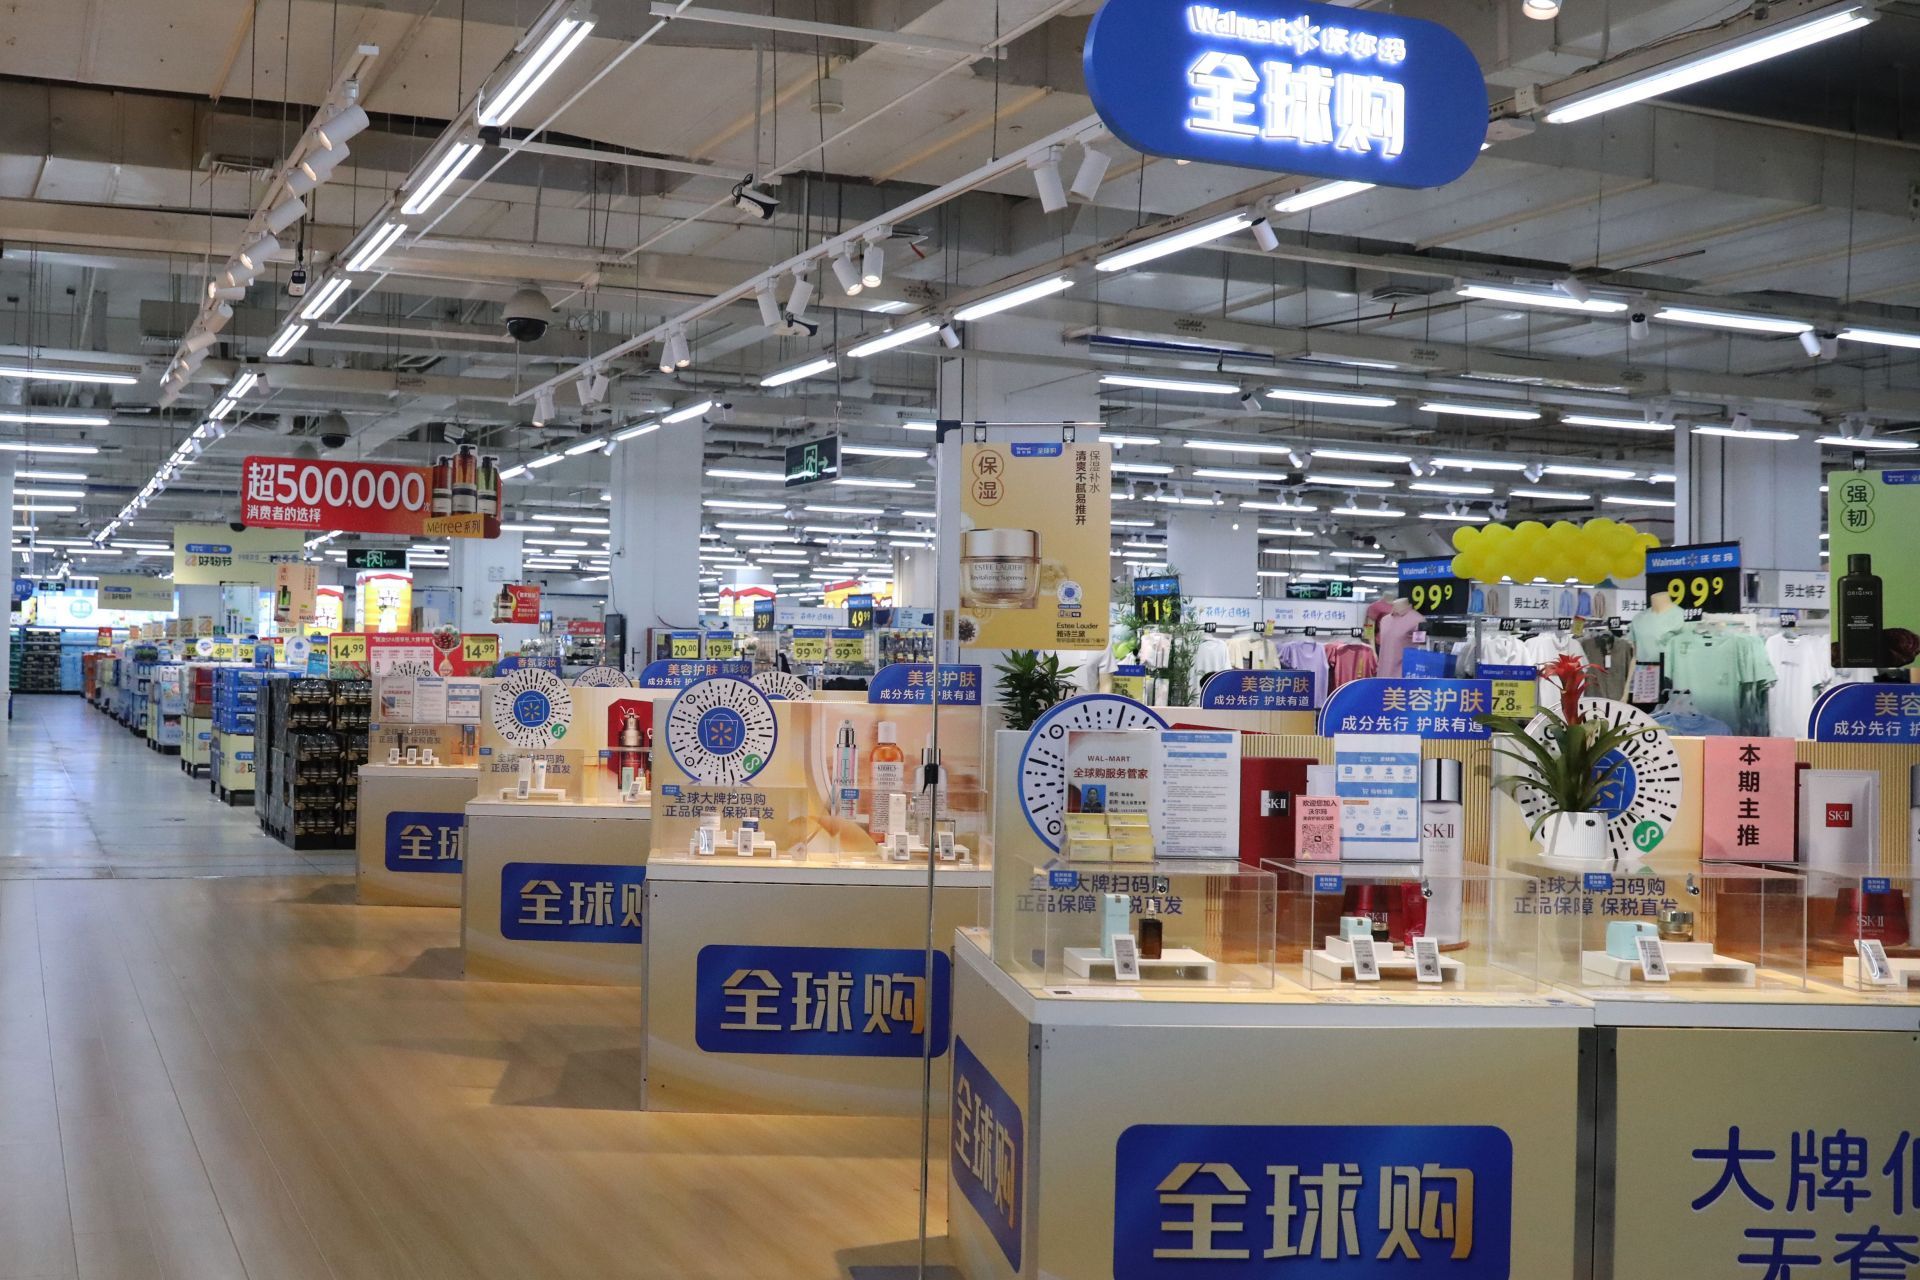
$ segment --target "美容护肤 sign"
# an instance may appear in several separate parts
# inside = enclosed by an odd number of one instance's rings
[[[490,459],[478,459],[463,452],[426,466],[249,456],[243,462],[240,520],[253,527],[397,534],[410,536],[490,538],[499,536],[503,488]]]

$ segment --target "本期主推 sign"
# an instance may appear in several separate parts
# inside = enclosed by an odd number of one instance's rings
[[[1091,98],[1103,123],[1123,143],[1146,154],[1399,187],[1435,187],[1454,181],[1472,165],[1486,136],[1487,100],[1482,71],[1467,45],[1442,25],[1388,12],[1272,0],[1215,4],[1171,3],[1167,0],[1106,0],[1085,40],[1084,71]]]

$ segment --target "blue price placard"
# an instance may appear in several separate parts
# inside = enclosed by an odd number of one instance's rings
[[[1313,888],[1316,893],[1344,893],[1344,878],[1342,874],[1326,873],[1313,875]]]
[[[1887,877],[1863,877],[1862,884],[1862,891],[1867,894],[1886,894],[1891,892],[1891,879]]]
[[[503,937],[514,940],[577,943],[639,944],[642,940],[645,866],[511,862],[502,867],[500,887],[500,930]]]
[[[1811,712],[1807,738],[1817,742],[1837,742],[1920,743],[1920,690],[1913,686],[1870,683],[1854,683],[1830,687],[1817,698]]]
[[[954,1039],[950,1112],[950,1170],[953,1182],[990,1231],[1014,1273],[1021,1272],[1026,1177],[1023,1109],[976,1057],[962,1039]]]
[[[701,947],[696,960],[695,1041],[704,1052],[847,1057],[920,1057],[927,1032],[931,1030],[934,1057],[945,1055],[949,1037],[951,972],[948,954],[935,951],[932,992],[924,978],[926,953],[922,949],[773,946],[714,944]]]
[[[1583,874],[1582,885],[1584,890],[1590,892],[1612,892],[1614,885],[1614,878],[1610,873],[1598,872],[1588,872]]]
[[[1106,0],[1084,39],[1083,68],[1088,91],[1103,123],[1125,144],[1145,154],[1398,187],[1438,187],[1454,181],[1472,166],[1487,132],[1485,77],[1468,45],[1442,25],[1389,12],[1272,0],[1206,5],[1163,0]]]
[[[1067,890],[1078,889],[1080,882],[1080,875],[1078,871],[1073,869],[1051,869],[1048,875],[1048,887],[1057,890]]]
[[[394,811],[387,815],[384,836],[384,866],[394,872],[457,874],[463,870],[464,812]]]
[[[1315,705],[1315,674],[1307,671],[1267,670],[1226,670],[1218,673],[1208,680],[1202,691],[1201,709],[1262,710],[1312,710]]]

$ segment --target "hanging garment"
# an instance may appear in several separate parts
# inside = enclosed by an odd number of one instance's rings
[[[1631,623],[1630,630],[1638,656],[1638,661],[1649,662],[1663,658],[1668,639],[1685,626],[1684,612],[1676,607],[1663,610],[1647,609],[1636,615]]]
[[[1375,676],[1378,671],[1378,660],[1375,651],[1364,643],[1348,641],[1327,645],[1327,659],[1330,671],[1329,692],[1353,680]]]
[[[1538,633],[1523,641],[1524,663],[1537,669],[1564,656],[1580,657],[1584,662],[1585,654],[1578,641],[1569,633],[1552,631]],[[1537,680],[1536,696],[1541,706],[1558,707],[1561,691],[1558,682],[1542,677]]]
[[[1605,631],[1590,631],[1580,642],[1584,656],[1592,670],[1589,674],[1589,695],[1615,700],[1623,698],[1632,661],[1633,648],[1630,642]]]
[[[1410,609],[1403,613],[1391,609],[1378,620],[1376,630],[1379,659],[1379,674],[1384,677],[1396,678],[1402,675],[1404,653],[1413,636],[1424,624],[1424,616]]]
[[[1668,636],[1665,647],[1666,672],[1674,688],[1689,690],[1695,707],[1704,715],[1723,722],[1739,732],[1750,732],[1760,719],[1755,708],[1765,706],[1765,695],[1775,682],[1774,670],[1757,636],[1740,633],[1705,633],[1683,628]]]
[[[1330,673],[1327,646],[1320,641],[1308,639],[1293,639],[1280,644],[1278,655],[1279,664],[1285,669],[1314,673],[1315,707],[1321,705],[1330,689]]]
[[[1807,736],[1812,706],[1819,693],[1834,677],[1829,641],[1824,637],[1784,631],[1767,639],[1764,649],[1779,679],[1768,693],[1768,730],[1775,737],[1802,738]]]
[[[1216,636],[1208,636],[1196,646],[1192,661],[1192,669],[1196,675],[1202,676],[1231,668],[1234,664],[1232,651],[1225,640]]]
[[[1653,719],[1667,729],[1670,734],[1678,736],[1729,736],[1735,733],[1730,724],[1694,709],[1681,712],[1655,711],[1652,715]]]

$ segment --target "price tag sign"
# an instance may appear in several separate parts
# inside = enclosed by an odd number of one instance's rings
[[[1178,576],[1136,578],[1134,582],[1134,613],[1136,622],[1142,625],[1170,626],[1180,621],[1181,613],[1181,600]]]
[[[770,600],[755,600],[753,608],[753,632],[758,633],[771,632],[774,628],[774,602]]]
[[[1417,982],[1439,984],[1443,979],[1438,938],[1422,936],[1413,939],[1413,951],[1416,969]]]
[[[365,665],[368,660],[366,635],[353,633],[336,633],[328,638],[328,655],[330,666],[336,668],[346,665]]]
[[[1641,936],[1636,939],[1643,979],[1650,982],[1670,982],[1670,973],[1661,940],[1653,936]]]
[[[864,631],[871,630],[874,625],[874,600],[871,594],[860,594],[847,596],[848,619],[847,624],[849,629]]]
[[[866,648],[866,638],[864,633],[847,629],[836,629],[829,635],[827,647],[827,660],[835,663],[852,664],[864,661]]]
[[[1140,977],[1139,960],[1136,939],[1125,934],[1115,934],[1112,939],[1116,979],[1120,981],[1138,981]]]
[[[498,634],[463,634],[461,641],[463,662],[470,665],[491,665],[498,663],[500,646]]]
[[[1453,575],[1451,556],[1402,561],[1399,565],[1397,595],[1408,599],[1416,611],[1427,617],[1458,617],[1467,614],[1470,583]]]
[[[1380,982],[1381,976],[1373,939],[1369,937],[1355,937],[1350,940],[1354,961],[1355,977],[1357,981],[1370,982]]]
[[[696,635],[683,635],[676,633],[670,639],[670,658],[675,659],[696,659],[700,657],[700,637]]]
[[[1681,545],[1653,550],[1647,552],[1645,582],[1648,599],[1664,592],[1678,608],[1714,613],[1737,612],[1740,606],[1740,580],[1741,554],[1739,542]]]
[[[1480,663],[1476,670],[1476,677],[1492,681],[1490,708],[1491,714],[1530,719],[1537,708],[1537,670],[1524,664],[1508,665]]]
[[[725,632],[709,633],[706,642],[706,657],[715,660],[730,660],[736,657],[737,644],[733,634]]]
[[[791,642],[791,654],[793,661],[801,663],[824,663],[827,659],[827,638],[824,629],[794,629]]]
[[[1883,942],[1877,939],[1863,939],[1856,939],[1856,949],[1859,957],[1860,971],[1867,984],[1879,986],[1898,986],[1900,982],[1893,973]]]

